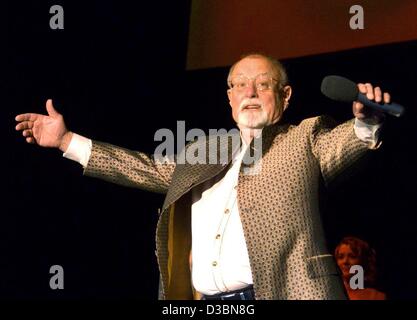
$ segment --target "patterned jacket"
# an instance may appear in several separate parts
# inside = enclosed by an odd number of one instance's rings
[[[327,249],[319,209],[319,190],[363,156],[372,147],[357,138],[353,129],[353,119],[337,126],[324,116],[304,120],[297,126],[277,124],[264,128],[262,134],[262,168],[257,174],[251,175],[240,173],[238,183],[238,205],[250,261],[256,299],[346,299],[343,285],[334,259]],[[161,278],[162,299],[193,299],[193,294],[189,264],[189,254],[191,247],[191,218],[192,190],[210,182],[227,171],[232,153],[230,139],[207,139],[206,145],[220,140],[219,156],[226,151],[228,157],[226,163],[208,164],[191,164],[159,163],[144,153],[132,151],[101,142],[94,142],[91,156],[84,174],[126,186],[135,187],[158,193],[167,193],[159,218],[156,236],[157,255]]]

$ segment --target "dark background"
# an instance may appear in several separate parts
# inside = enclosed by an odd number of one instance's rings
[[[158,271],[155,255],[155,232],[158,208],[162,206],[163,196],[118,186],[83,176],[81,166],[63,158],[59,151],[26,144],[20,134],[14,131],[16,114],[27,112],[45,113],[45,100],[52,97],[55,106],[64,116],[68,127],[73,131],[91,138],[151,153],[159,143],[154,141],[154,132],[163,127],[176,131],[176,121],[186,120],[186,129],[233,128],[226,94],[227,68],[185,71],[190,1],[137,4],[108,0],[80,3],[65,1],[23,1],[7,3],[6,74],[6,99],[1,109],[1,129],[5,138],[2,158],[6,184],[1,192],[0,237],[0,298],[16,300],[25,299],[157,299]],[[320,94],[320,82],[326,74],[340,74],[358,82],[370,82],[390,92],[394,100],[407,107],[407,115],[400,119],[390,118],[386,120],[383,147],[372,154],[363,167],[342,184],[336,184],[328,191],[328,202],[323,213],[330,251],[344,235],[356,235],[370,242],[377,252],[381,287],[392,299],[415,299],[417,283],[417,214],[416,125],[417,42],[413,41],[288,60],[284,60],[294,92],[285,120],[295,123],[306,117],[327,113],[341,122],[351,117],[350,106],[332,102]],[[49,289],[49,267],[56,264],[62,265],[65,272],[65,290]],[[49,9],[54,3],[64,7],[64,30],[50,30],[49,25]]]

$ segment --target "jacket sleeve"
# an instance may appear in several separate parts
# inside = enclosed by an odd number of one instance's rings
[[[327,184],[348,168],[350,167],[366,154],[368,150],[377,149],[381,143],[374,145],[363,141],[358,138],[354,131],[354,118],[337,126],[331,118],[322,116],[316,118],[312,125],[312,129],[310,139],[313,153],[318,161],[325,183]]]
[[[159,193],[167,193],[168,188],[175,168],[175,161],[160,162],[155,160],[150,156],[141,152],[133,151],[102,142],[93,141],[91,156],[84,171],[84,175],[99,178],[114,183],[125,186],[138,188],[149,191]]]

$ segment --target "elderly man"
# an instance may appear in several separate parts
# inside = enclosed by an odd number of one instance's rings
[[[346,295],[333,258],[326,246],[319,211],[319,185],[327,183],[371,149],[379,147],[378,130],[384,117],[381,113],[369,110],[359,102],[353,102],[354,119],[337,126],[330,125],[324,116],[306,119],[296,127],[278,122],[288,106],[292,90],[288,84],[285,70],[277,60],[260,54],[252,54],[244,57],[231,67],[228,78],[228,96],[233,118],[239,127],[242,148],[232,148],[228,141],[219,144],[218,154],[227,153],[227,163],[162,163],[143,153],[131,151],[105,143],[90,140],[67,130],[62,116],[54,108],[50,99],[46,104],[48,115],[24,114],[16,116],[18,130],[22,130],[27,142],[46,147],[55,147],[64,152],[64,156],[83,164],[84,174],[124,185],[167,194],[159,219],[157,230],[157,254],[161,277],[161,297],[165,299],[192,299],[197,291],[206,299],[345,299]],[[369,84],[358,84],[359,90],[372,100],[389,103],[390,95]],[[245,174],[244,156],[252,152],[261,152],[261,166],[252,174]],[[209,144],[214,140],[209,137],[203,144]],[[257,148],[256,140],[261,142],[261,149]],[[198,141],[188,145],[186,149],[195,144],[203,143]]]

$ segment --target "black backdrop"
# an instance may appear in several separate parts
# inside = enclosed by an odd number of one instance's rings
[[[69,129],[88,137],[151,153],[158,144],[153,138],[156,130],[166,127],[176,131],[176,121],[185,120],[187,129],[231,128],[233,124],[225,93],[227,68],[185,72],[189,2],[133,4],[107,0],[85,3],[42,1],[7,3],[7,62],[5,87],[8,93],[1,113],[4,150],[2,157],[5,179],[0,218],[0,297],[6,299],[151,299],[157,298],[158,276],[154,241],[158,207],[162,206],[163,196],[113,185],[83,176],[81,166],[63,158],[58,150],[46,150],[24,143],[24,139],[14,131],[14,115],[25,112],[45,113],[45,99],[53,97],[55,107],[64,115]],[[357,81],[369,81],[391,92],[394,99],[407,107],[407,115],[402,119],[391,118],[386,121],[383,147],[373,154],[361,170],[352,175],[350,180],[336,185],[327,193],[328,201],[323,214],[330,250],[345,234],[357,235],[369,241],[378,251],[381,286],[393,299],[416,298],[417,271],[416,164],[416,100],[417,42],[408,42],[283,61],[287,68],[295,92],[285,119],[295,124],[305,117],[326,113],[341,121],[350,118],[350,107],[327,100],[319,91],[321,79],[328,74],[340,74]],[[62,5],[65,13],[65,30],[49,29],[49,8],[56,3]],[[49,267],[56,264],[62,265],[65,272],[65,290],[49,289]]]

